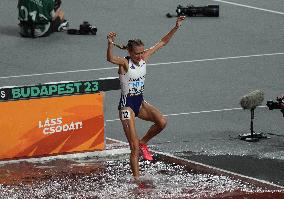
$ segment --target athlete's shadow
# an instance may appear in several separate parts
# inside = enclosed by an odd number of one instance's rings
[[[19,30],[18,25],[7,25],[5,26],[1,25],[0,28],[0,34],[2,35],[19,37]]]

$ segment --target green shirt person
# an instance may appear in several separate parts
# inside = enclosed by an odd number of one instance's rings
[[[53,0],[18,0],[18,17],[20,29],[20,35],[24,37],[39,37],[46,36],[53,32],[57,31],[61,31],[68,26],[68,22],[64,18],[64,13],[60,7],[61,1]]]

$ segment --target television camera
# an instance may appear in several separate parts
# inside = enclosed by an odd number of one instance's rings
[[[165,15],[170,18],[171,17],[187,16],[190,17],[219,17],[219,5],[215,5],[199,6],[194,6],[190,4],[191,5],[186,6],[178,5],[176,11],[177,14],[175,15],[168,13]]]
[[[282,112],[284,118],[284,99],[279,97],[278,98],[277,96],[276,101],[269,100],[266,104],[269,109],[269,110],[280,109],[281,113]]]

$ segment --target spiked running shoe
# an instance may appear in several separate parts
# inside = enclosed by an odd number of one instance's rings
[[[153,159],[152,155],[151,154],[148,149],[147,145],[142,143],[140,143],[139,146],[141,155],[142,155],[145,160],[147,160],[152,161]]]

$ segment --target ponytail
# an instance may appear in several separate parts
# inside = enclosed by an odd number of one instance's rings
[[[140,45],[144,46],[144,43],[139,39],[132,39],[134,40],[129,40],[127,44],[128,45],[118,44],[115,43],[113,41],[112,44],[120,49],[125,50],[132,50],[134,46],[142,46]]]
[[[113,42],[112,43],[113,45],[122,50],[127,50],[127,46],[126,46],[122,44],[117,44]]]

